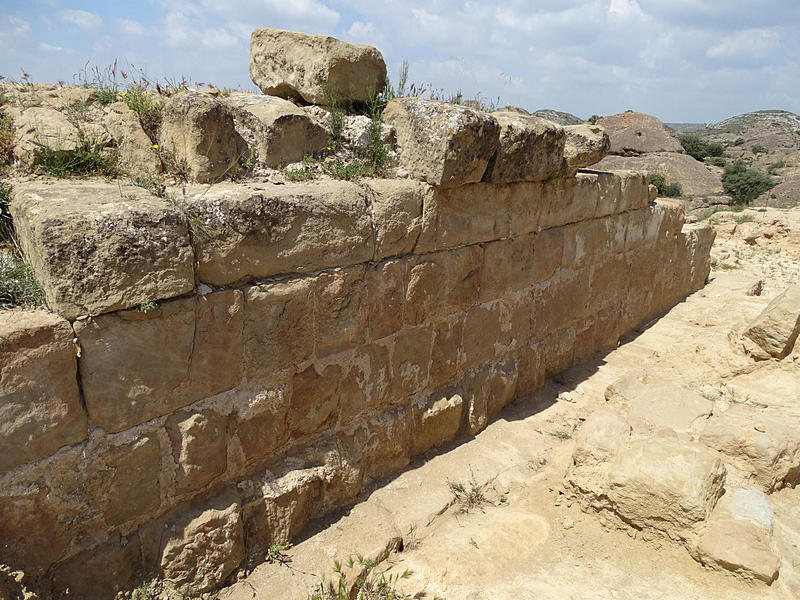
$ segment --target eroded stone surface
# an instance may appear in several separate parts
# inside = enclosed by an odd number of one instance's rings
[[[791,352],[800,332],[800,286],[794,285],[789,287],[771,301],[758,318],[747,327],[743,334],[755,347],[750,346],[750,351],[758,358],[783,358]]]

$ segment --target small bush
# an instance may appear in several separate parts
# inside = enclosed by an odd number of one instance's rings
[[[679,136],[679,141],[687,153],[698,161],[702,161],[707,157],[721,157],[724,153],[724,147],[719,143],[705,141],[696,134],[684,134]]]
[[[589,117],[588,122],[593,125],[601,118],[599,115],[593,114],[593,115]]]
[[[302,167],[295,169],[285,169],[284,174],[287,179],[294,182],[307,181],[316,178],[317,174],[312,165],[313,161],[311,157],[305,157],[302,162]]]
[[[678,182],[667,183],[665,176],[659,173],[650,174],[649,180],[651,185],[653,185],[657,188],[659,196],[666,197],[680,197],[682,194],[682,187]]]
[[[735,146],[741,146],[745,143],[745,139],[740,137],[733,142],[734,147]]]
[[[130,86],[128,90],[122,93],[123,100],[130,109],[137,113],[141,125],[145,132],[152,141],[156,144],[158,130],[162,120],[163,100],[154,100],[152,96],[143,85],[135,84]]]
[[[762,145],[754,145],[752,148],[752,152],[755,154],[764,154],[768,153],[768,149]]]
[[[36,144],[32,163],[33,169],[58,177],[66,177],[96,175],[114,177],[121,173],[118,167],[119,156],[117,149],[104,144],[92,143],[84,139],[75,149],[53,149],[41,143]]]
[[[14,123],[11,116],[6,114],[0,108],[0,170],[11,163],[13,158],[14,135],[15,133]]]
[[[96,93],[94,98],[94,102],[102,106],[104,106],[117,101],[119,94],[117,90],[109,88],[100,88]]]
[[[333,177],[340,180],[355,181],[365,175],[371,174],[359,160],[345,161],[338,157],[334,164],[327,169],[328,173]]]
[[[749,204],[760,195],[773,187],[774,182],[768,174],[748,167],[743,161],[739,160],[726,166],[722,178],[723,190],[739,204]]]
[[[710,157],[706,157],[705,162],[710,165],[718,167],[725,167],[728,161],[724,157],[718,156],[712,156]]]

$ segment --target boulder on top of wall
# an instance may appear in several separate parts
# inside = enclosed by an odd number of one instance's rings
[[[159,136],[159,143],[163,151],[171,153],[178,164],[185,162],[190,178],[202,183],[213,183],[220,179],[235,166],[247,150],[247,144],[235,129],[232,110],[222,102],[208,94],[199,92],[185,91],[174,96],[165,102]]]
[[[453,187],[481,181],[490,160],[497,150],[499,143],[500,126],[495,118],[486,113],[462,106],[419,98],[399,98],[390,101],[383,114],[383,121],[395,127],[400,163],[410,174],[411,178],[420,179],[440,188]]]
[[[520,181],[544,181],[566,172],[566,164],[564,153],[565,133],[563,127],[541,118],[520,113],[516,111],[501,110],[491,113],[500,125],[499,145],[496,153],[489,163],[483,177],[484,181],[495,183],[504,183]]]
[[[93,315],[134,306],[143,302],[179,296],[194,290],[193,255],[186,218],[175,208],[138,187],[92,182],[61,182],[58,187],[33,181],[15,184],[10,208],[20,243],[50,308],[69,319],[82,315]]]
[[[323,150],[329,141],[329,132],[299,107],[287,100],[273,96],[267,96],[244,93],[232,93],[225,98],[226,103],[233,107],[237,123],[257,142],[257,160],[270,167],[278,167],[300,160],[304,157]]]
[[[653,116],[629,110],[620,114],[603,117],[596,122],[608,132],[610,140],[610,154],[616,154],[666,152],[684,153],[684,150],[676,138],[669,134],[661,121]]]
[[[567,161],[568,168],[573,169],[585,168],[594,165],[604,158],[610,149],[610,139],[604,128],[598,125],[593,125],[589,123],[574,125],[564,127],[566,134],[564,153]]]
[[[311,104],[328,105],[329,94],[341,102],[366,102],[369,97],[383,90],[386,78],[386,65],[380,52],[374,47],[344,42],[333,37],[267,28],[258,28],[251,34],[249,68],[251,79],[265,94],[282,97],[299,99]]]

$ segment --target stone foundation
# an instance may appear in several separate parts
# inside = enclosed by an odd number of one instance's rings
[[[710,229],[685,225],[679,204],[652,200],[645,178],[639,174],[587,172],[546,182],[476,183],[441,190],[411,179],[283,185],[230,183],[188,190],[179,209],[140,190],[101,183],[17,184],[12,209],[20,238],[53,311],[0,312],[1,385],[0,390],[0,561],[25,571],[40,589],[73,598],[105,598],[154,576],[167,577],[198,592],[215,588],[247,560],[260,561],[271,543],[292,540],[308,520],[354,501],[365,483],[404,468],[414,456],[463,434],[475,435],[510,401],[527,396],[548,378],[593,353],[616,347],[619,337],[703,286],[709,271]]]

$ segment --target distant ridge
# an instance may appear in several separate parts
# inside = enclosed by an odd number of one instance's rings
[[[679,133],[693,133],[704,129],[709,125],[706,123],[665,123],[664,124],[666,127]]]
[[[584,120],[572,114],[552,109],[540,109],[532,113],[535,116],[546,119],[561,125],[576,125],[584,123]]]

